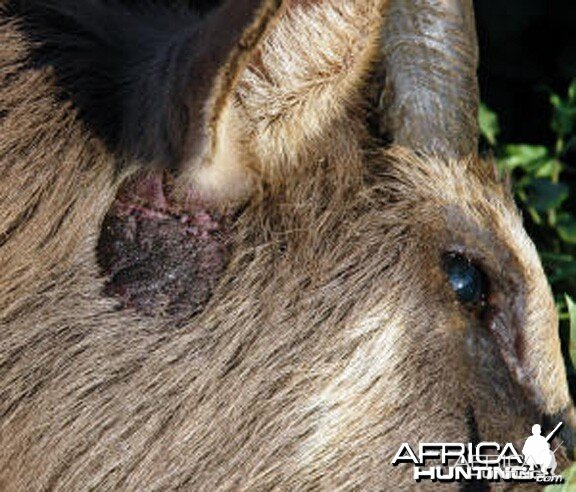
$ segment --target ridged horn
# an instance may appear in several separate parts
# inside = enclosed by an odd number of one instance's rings
[[[478,49],[472,0],[391,0],[389,15],[383,28],[383,48],[385,79],[384,88],[380,99],[381,121],[381,130],[392,136],[394,143],[425,153],[449,157],[460,157],[477,152],[478,136],[477,114],[479,95],[476,73],[478,61]]]

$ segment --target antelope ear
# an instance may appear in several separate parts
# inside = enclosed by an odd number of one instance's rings
[[[326,130],[331,122],[343,114],[347,103],[378,52],[378,43],[386,0],[358,0],[351,2],[336,0],[266,0],[259,2],[229,0],[216,15],[216,24],[223,30],[237,31],[233,34],[225,32],[227,56],[210,60],[222,63],[209,81],[209,91],[194,90],[197,96],[190,106],[190,124],[177,191],[213,199],[219,202],[239,199],[247,195],[256,181],[264,175],[272,178],[291,168]],[[246,26],[230,28],[228,18],[240,19]]]
[[[239,165],[240,160],[237,137],[230,111],[234,92],[241,74],[255,57],[262,40],[280,15],[283,0],[228,0],[204,20],[192,43],[193,58],[191,66],[186,67],[186,74],[183,80],[188,123],[179,165],[180,177],[177,181],[176,193],[182,198],[217,198],[233,199],[244,194],[249,186],[248,173]]]

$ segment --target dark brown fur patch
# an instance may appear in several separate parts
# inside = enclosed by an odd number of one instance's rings
[[[98,247],[98,260],[108,280],[104,292],[119,298],[123,307],[132,308],[149,316],[167,314],[186,319],[200,311],[208,301],[213,288],[225,269],[229,255],[228,228],[224,217],[199,210],[191,214],[178,214],[117,202],[105,218]]]

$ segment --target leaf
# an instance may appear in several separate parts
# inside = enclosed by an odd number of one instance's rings
[[[570,103],[575,103],[576,105],[576,79],[574,79],[571,83],[568,89],[568,99]]]
[[[564,242],[571,244],[576,244],[576,218],[572,215],[568,213],[564,213],[558,217],[557,224],[557,230],[560,237]]]
[[[564,166],[561,162],[556,159],[547,159],[540,162],[535,163],[527,169],[528,172],[533,173],[535,177],[544,178],[551,178],[555,175],[557,176],[562,170]]]
[[[554,132],[561,137],[571,134],[573,132],[576,121],[576,81],[573,81],[568,90],[568,98],[565,100],[558,95],[554,93],[550,95],[550,102],[554,109],[554,112],[551,123],[551,127]]]
[[[558,94],[552,93],[549,100],[551,105],[556,109],[559,108],[562,104],[562,100],[560,96]]]
[[[576,484],[576,463],[573,463],[571,467],[567,468],[562,474],[565,479],[565,483],[558,485],[550,485],[544,488],[544,492],[571,492],[575,490]]]
[[[497,136],[500,132],[498,117],[495,112],[490,109],[482,102],[479,107],[478,118],[481,135],[486,139],[491,146],[495,146],[497,142]]]
[[[504,146],[504,156],[502,160],[506,169],[511,170],[518,168],[522,168],[527,172],[531,172],[538,168],[548,160],[548,149],[544,146],[521,144],[512,144]]]
[[[576,367],[576,305],[572,299],[567,293],[565,296],[569,317],[570,328],[569,345],[569,352],[570,358],[574,367]]]
[[[529,206],[533,207],[537,212],[546,212],[560,207],[564,201],[569,197],[569,189],[567,185],[563,183],[554,183],[548,179],[534,178],[525,186],[526,196],[526,200]]]

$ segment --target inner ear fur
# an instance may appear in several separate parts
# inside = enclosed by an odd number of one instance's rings
[[[238,78],[253,57],[262,39],[278,18],[283,5],[282,0],[228,0],[204,22],[194,41],[194,62],[187,76],[195,78],[184,81],[188,94],[185,100],[188,107],[188,126],[181,166],[183,173],[176,189],[178,194],[197,195],[191,198],[210,196],[218,193],[225,195],[242,195],[246,186],[246,173],[233,164],[238,148],[233,138],[229,138],[230,130],[229,106]],[[215,168],[215,163],[220,167],[214,170],[214,174],[222,173],[222,179],[239,184],[235,191],[223,194],[224,186],[219,189],[201,175],[208,169]]]
[[[345,117],[347,108],[356,100],[364,78],[379,52],[379,37],[387,0],[360,0],[353,2],[334,0],[294,1],[267,0],[260,4],[217,74],[208,98],[191,117],[186,156],[176,191],[219,202],[236,201],[248,196],[257,181],[263,179],[280,179],[302,162],[309,152],[320,145],[326,145],[322,138],[330,124]]]

